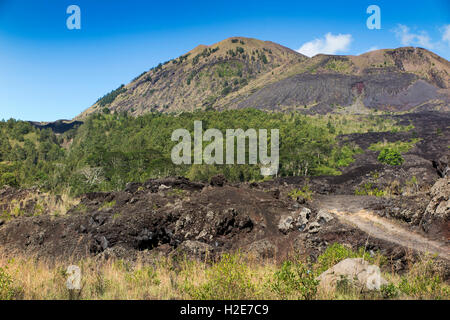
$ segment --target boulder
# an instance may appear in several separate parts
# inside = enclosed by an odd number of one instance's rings
[[[305,207],[300,210],[298,220],[301,225],[304,225],[308,223],[311,214],[311,210]]]
[[[431,189],[430,192],[432,198],[426,208],[422,223],[422,228],[427,232],[439,236],[441,235],[447,238],[450,237],[449,231],[450,221],[450,177],[446,177],[438,180]]]
[[[327,212],[321,209],[317,215],[316,220],[319,224],[324,224],[329,222],[335,218],[330,214]]]
[[[450,170],[449,163],[448,158],[449,160],[449,156],[444,156],[440,158],[440,159],[432,161],[433,166],[436,170],[439,176],[443,178],[449,176]]]
[[[314,222],[310,223],[308,228],[308,232],[312,234],[317,233],[318,233],[321,227],[321,225],[317,222]]]
[[[278,228],[282,233],[286,234],[290,231],[297,229],[300,231],[304,230],[309,220],[311,214],[311,210],[307,208],[302,208],[288,215],[285,215],[281,217],[278,224]]]
[[[316,280],[320,281],[319,288],[328,291],[334,290],[341,284],[345,284],[362,291],[367,291],[380,290],[381,286],[386,285],[387,281],[381,276],[381,272],[378,266],[372,265],[361,258],[349,258],[340,262],[320,275]]]
[[[292,216],[293,215],[284,215],[286,216],[282,216],[279,221],[278,226],[279,231],[285,234],[287,234],[291,229],[292,231],[293,227],[294,220]]]

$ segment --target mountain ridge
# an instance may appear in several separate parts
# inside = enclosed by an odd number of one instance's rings
[[[232,37],[211,45],[200,45],[180,57],[168,61],[138,76],[128,84],[122,86],[102,98],[74,119],[80,120],[93,113],[106,112],[124,112],[136,116],[151,112],[174,112],[193,111],[197,109],[212,109],[219,110],[250,107],[266,110],[296,110],[307,113],[347,112],[354,113],[366,113],[374,110],[387,111],[411,111],[430,110],[449,111],[450,91],[450,62],[434,53],[422,48],[408,47],[376,50],[359,55],[333,55],[319,54],[310,58],[274,42],[242,37]]]

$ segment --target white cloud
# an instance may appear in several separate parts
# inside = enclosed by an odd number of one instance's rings
[[[431,42],[431,40],[427,33],[424,31],[417,33],[411,33],[410,28],[405,25],[398,24],[397,28],[393,30],[395,31],[397,37],[401,42],[402,45],[409,46],[418,46],[431,49],[435,46]]]
[[[442,39],[443,41],[448,43],[450,46],[450,25],[445,25],[442,30],[443,36],[442,34]]]
[[[334,54],[340,52],[347,51],[353,39],[351,34],[342,34],[334,35],[330,33],[327,33],[324,38],[316,39],[312,41],[304,43],[297,51],[309,57],[313,56],[320,53],[327,54]]]

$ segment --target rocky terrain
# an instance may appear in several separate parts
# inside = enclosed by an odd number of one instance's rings
[[[414,130],[403,132],[370,133],[343,135],[340,140],[357,143],[364,151],[338,176],[302,177],[287,177],[256,183],[228,183],[223,176],[217,176],[208,183],[191,182],[185,178],[169,178],[129,184],[124,191],[86,194],[69,208],[66,214],[55,215],[50,213],[61,200],[35,190],[18,190],[8,187],[1,189],[0,209],[4,213],[17,211],[17,215],[0,218],[0,244],[7,253],[21,252],[46,257],[113,257],[133,259],[141,255],[151,260],[155,255],[188,256],[201,259],[213,258],[224,252],[243,250],[261,259],[267,258],[282,259],[292,252],[314,259],[330,244],[340,242],[355,249],[362,247],[373,253],[379,251],[388,258],[392,268],[400,272],[417,253],[435,253],[446,264],[449,260],[450,225],[449,221],[450,205],[449,154],[446,146],[450,145],[449,114],[428,112],[396,116],[401,123],[414,125]],[[377,162],[377,153],[368,149],[370,145],[384,139],[388,141],[409,140],[415,135],[421,139],[411,150],[404,154],[405,162],[397,168]],[[356,195],[356,191],[368,185],[372,189],[385,190],[384,196]],[[293,190],[302,190],[307,185],[312,197],[291,194]],[[440,134],[436,134],[437,128],[444,128]]]
[[[450,182],[448,174],[448,154],[432,162],[426,150],[413,150],[407,155],[416,161],[406,162],[399,170],[386,166],[371,166],[368,154],[355,162],[343,175],[334,177],[296,178],[284,178],[258,183],[229,184],[222,176],[215,177],[209,184],[192,182],[184,178],[169,178],[149,181],[145,183],[130,183],[124,191],[86,194],[65,215],[57,216],[44,213],[36,215],[31,206],[21,208],[26,214],[0,221],[0,244],[6,253],[23,253],[52,258],[79,258],[86,257],[135,259],[139,256],[150,261],[159,255],[203,259],[216,257],[225,252],[244,251],[260,259],[271,258],[280,260],[293,252],[313,260],[331,244],[337,242],[355,249],[362,247],[372,254],[379,252],[388,258],[388,267],[402,273],[418,253],[434,253],[444,265],[448,279],[449,245]],[[373,171],[379,172],[379,186],[398,181],[398,190],[389,197],[359,196],[354,193],[355,188],[373,180]],[[26,191],[8,188],[2,191],[8,202],[25,197]],[[291,190],[303,188],[307,184],[313,193],[311,199],[291,196]],[[404,181],[413,174],[418,176],[417,185],[410,191]]]
[[[151,112],[177,112],[201,109],[259,108],[265,110],[295,110],[306,113],[368,113],[372,111],[423,111],[430,110],[449,111],[448,107],[450,99],[450,62],[425,49],[409,47],[373,51],[359,56],[337,56],[320,54],[310,58],[273,42],[239,37],[233,37],[209,46],[201,45],[181,57],[169,61],[141,74],[130,83],[110,92],[75,119],[81,120],[90,114],[101,112],[125,112],[136,116]]]
[[[286,195],[293,186],[285,184],[268,188],[258,184],[230,185],[203,185],[180,178],[153,180],[143,184],[131,184],[123,192],[85,194],[78,205],[72,208],[65,216],[59,217],[48,215],[16,218],[0,226],[0,245],[9,252],[22,252],[45,257],[78,257],[93,256],[132,259],[143,253],[149,260],[154,254],[181,255],[202,258],[240,249],[262,258],[283,258],[293,250],[305,257],[315,257],[334,242],[343,243],[353,248],[365,247],[371,252],[379,251],[390,259],[392,265],[399,270],[405,268],[407,261],[417,253],[434,252],[446,262],[450,258],[448,229],[449,223],[449,178],[439,178],[430,192],[431,201],[419,196],[427,208],[422,213],[418,227],[414,220],[396,223],[395,219],[403,220],[405,208],[397,207],[395,200],[387,201],[381,198],[365,196],[315,196],[312,201],[294,200]],[[363,211],[364,215],[354,215]]]

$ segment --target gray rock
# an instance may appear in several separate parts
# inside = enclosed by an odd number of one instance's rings
[[[317,222],[313,222],[309,224],[308,228],[308,232],[312,234],[317,233],[318,233],[321,227],[321,225]]]
[[[158,187],[159,192],[160,191],[163,191],[171,188],[172,187],[162,184]]]
[[[286,216],[282,216],[278,224],[278,228],[282,233],[287,234],[292,228],[293,230],[293,224],[294,220],[292,216],[288,215]]]
[[[302,225],[306,225],[308,222],[311,214],[311,210],[305,207],[306,208],[302,208],[300,212],[299,211],[298,224]]]
[[[206,216],[208,220],[213,220],[214,218],[214,212],[212,211],[208,211]]]
[[[366,291],[380,290],[381,286],[387,284],[387,281],[381,276],[381,272],[378,266],[371,265],[366,261],[361,258],[350,258],[342,261],[337,264],[320,275],[316,280],[320,281],[319,287],[326,291],[332,290],[336,288],[339,282],[343,281],[347,284],[358,289]]]
[[[426,208],[425,213],[423,217],[422,228],[427,232],[432,232],[436,234],[443,234],[445,235],[450,213],[450,177],[445,177],[438,180],[431,189],[430,192],[432,198]]]
[[[446,177],[448,178],[443,178],[438,180],[431,189],[430,192],[433,197],[426,209],[426,213],[433,214],[431,215],[436,215],[442,218],[446,218],[450,212],[450,177]]]
[[[327,212],[323,210],[320,210],[316,218],[316,221],[321,224],[324,224],[329,222],[335,218],[330,214]]]
[[[109,243],[106,238],[106,237],[103,236],[100,240],[100,245],[103,251],[107,249],[109,244]]]
[[[209,233],[205,230],[203,230],[196,236],[196,240],[202,239],[206,238],[206,237],[208,234]]]
[[[307,208],[303,208],[288,215],[282,216],[279,221],[278,226],[279,231],[285,234],[292,230],[297,229],[301,231],[305,229],[306,225],[308,222],[311,214],[311,210]]]
[[[434,160],[432,161],[433,165],[436,169],[436,170],[440,177],[443,177],[450,176],[449,158],[448,156],[444,156],[437,160],[438,161]]]

